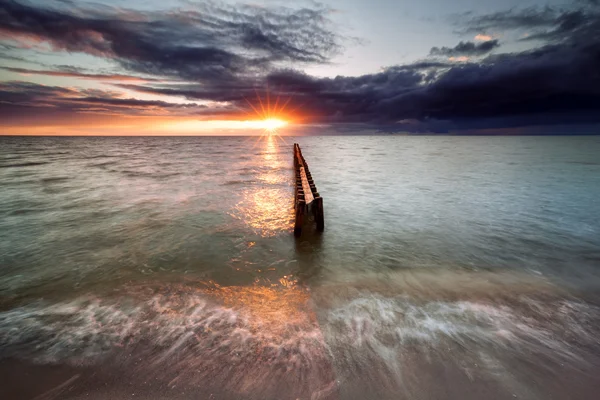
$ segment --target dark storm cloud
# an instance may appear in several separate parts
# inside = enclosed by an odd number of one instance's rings
[[[333,123],[364,122],[409,131],[445,131],[453,129],[467,129],[585,122],[600,122],[600,46],[596,43],[575,45],[552,44],[532,51],[492,56],[479,63],[467,63],[459,65],[440,64],[393,67],[379,73],[356,77],[316,78],[300,72],[287,70],[272,72],[258,87],[269,87],[271,98],[291,98],[290,108],[299,107],[300,112],[309,116],[311,120]],[[180,86],[164,87],[126,85],[128,89],[183,96],[189,99],[225,101],[240,109],[247,108],[245,101],[255,99],[255,85],[243,85],[211,87]]]
[[[311,120],[329,123],[366,123],[392,130],[445,132],[451,130],[512,127],[549,124],[600,123],[600,46],[597,10],[592,7],[585,8],[557,11],[550,8],[516,10],[471,18],[466,28],[481,32],[482,27],[498,29],[536,29],[537,39],[545,42],[542,46],[528,51],[492,55],[478,62],[455,64],[444,62],[422,62],[388,68],[381,72],[357,77],[316,78],[296,70],[276,70],[248,81],[218,81],[209,83],[186,85],[121,85],[129,89],[150,93],[182,96],[190,100],[208,100],[228,102],[233,109],[247,109],[247,100],[256,98],[255,88],[269,88],[272,98],[292,99],[288,108],[297,108]],[[445,56],[484,55],[498,46],[497,40],[478,44],[460,44],[454,48],[439,48],[432,53]]]
[[[445,120],[462,121],[470,119],[509,117],[519,117],[525,124],[528,115],[559,113],[595,113],[600,107],[600,47],[591,45],[575,47],[549,46],[538,51],[508,55],[481,63],[472,63],[453,67],[429,84],[424,84],[415,76],[413,82],[407,81],[405,85],[399,85],[391,78],[398,73],[392,69],[376,76],[381,85],[365,84],[360,80],[348,79],[340,94],[340,86],[325,81],[328,90],[321,90],[318,96],[324,105],[332,98],[343,99],[344,107],[339,107],[341,99],[330,105],[330,115],[341,115],[360,99],[362,118],[369,116],[375,121],[414,120]],[[308,89],[312,85],[304,84]],[[600,120],[600,115],[595,118]]]
[[[454,65],[440,65],[429,69],[391,68],[381,73],[358,78],[315,79],[308,77],[289,76],[286,81],[308,97],[312,108],[322,109],[325,119],[332,121],[365,120],[380,124],[396,124],[397,129],[412,131],[438,131],[551,124],[600,123],[600,16],[596,7],[556,10],[548,8],[491,14],[473,19],[470,28],[479,33],[483,23],[499,28],[539,28],[536,38],[545,44],[532,50],[490,56],[481,61]],[[414,73],[411,80],[396,81],[399,71]],[[465,54],[445,52],[447,56]],[[459,51],[466,46],[457,46]]]
[[[274,63],[285,61],[296,62],[326,62],[329,55],[337,51],[339,46],[337,36],[327,28],[327,9],[317,6],[311,9],[265,8],[250,5],[236,7],[215,3],[196,4],[194,10],[167,12],[140,12],[107,7],[83,8],[75,2],[47,2],[43,7],[17,0],[5,0],[0,3],[0,33],[17,40],[48,42],[57,50],[86,53],[115,60],[128,69],[137,72],[195,80],[231,78],[271,68]]]
[[[446,47],[433,47],[430,52],[430,55],[435,56],[445,56],[449,57],[464,56],[482,56],[499,47],[500,45],[498,40],[490,40],[481,43],[467,42],[462,41],[456,46],[452,48]]]
[[[435,69],[450,64],[425,62],[413,65],[388,68],[383,72],[356,77],[316,78],[295,70],[283,70],[275,71],[257,81],[196,85],[162,85],[158,86],[118,85],[119,87],[142,92],[185,97],[189,100],[207,100],[232,103],[232,109],[243,110],[249,109],[248,102],[258,103],[257,97],[266,97],[265,88],[269,88],[270,98],[275,99],[279,98],[281,103],[288,102],[287,110],[297,109],[300,114],[308,116],[312,120],[332,122],[379,122],[388,120],[387,116],[383,115],[379,103],[385,99],[412,91],[416,88],[429,82]]]
[[[334,99],[350,98],[361,95],[365,92],[387,95],[411,88],[434,80],[440,70],[452,68],[452,63],[440,62],[420,62],[415,64],[391,67],[380,73],[354,77],[339,76],[334,78],[315,78],[297,70],[286,69],[273,71],[267,75],[244,81],[218,81],[199,84],[167,84],[151,86],[146,86],[127,84],[120,84],[115,86],[146,93],[179,96],[192,100],[209,100],[223,102],[236,102],[246,106],[246,101],[265,95],[266,87],[276,97],[293,97],[297,103],[299,98],[309,103],[313,96],[322,96]]]

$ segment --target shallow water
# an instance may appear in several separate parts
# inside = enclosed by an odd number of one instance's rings
[[[600,137],[472,137],[340,136],[287,138],[0,138],[0,371],[5,376],[34,376],[37,385],[7,378],[4,398],[131,398],[326,399],[568,399],[595,399],[600,385],[600,200]],[[308,229],[299,241],[292,236],[292,142],[300,143],[325,204],[326,232],[320,235]]]

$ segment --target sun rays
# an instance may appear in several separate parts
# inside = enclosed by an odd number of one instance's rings
[[[281,130],[293,122],[293,110],[288,110],[287,108],[291,100],[291,97],[283,101],[279,95],[272,101],[268,88],[262,97],[256,89],[256,101],[253,102],[246,98],[244,99],[252,111],[246,113],[250,120],[246,121],[248,126],[262,131],[253,147],[257,144],[264,138],[271,142],[273,137],[279,139],[285,144],[287,144],[280,134]]]

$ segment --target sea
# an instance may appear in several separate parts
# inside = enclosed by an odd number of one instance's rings
[[[287,136],[256,137],[0,137],[0,399],[232,399],[281,400],[570,399],[600,399],[600,137],[556,136]],[[309,220],[299,238],[293,236],[293,143],[299,143],[324,203],[325,231],[319,234]]]

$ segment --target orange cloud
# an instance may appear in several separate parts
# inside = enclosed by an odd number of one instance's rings
[[[475,40],[479,41],[483,41],[484,42],[493,40],[493,37],[489,35],[483,34],[479,34],[475,36]]]

